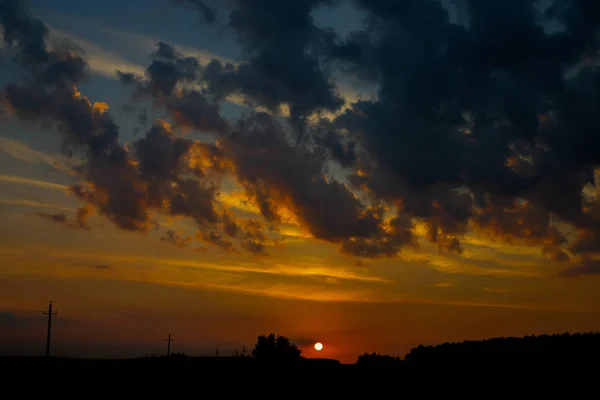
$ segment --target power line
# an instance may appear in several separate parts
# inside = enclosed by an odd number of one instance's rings
[[[51,326],[52,316],[57,314],[57,311],[52,312],[52,301],[49,302],[48,310],[46,313],[45,311],[41,312],[45,315],[48,315],[48,323],[47,334],[46,353],[46,357],[49,357],[50,353],[51,330]]]

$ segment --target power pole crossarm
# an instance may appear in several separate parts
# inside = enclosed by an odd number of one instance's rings
[[[169,333],[168,337],[169,338],[164,340],[168,342],[167,355],[168,356],[170,356],[170,350],[171,342],[175,340],[171,337],[171,333]]]
[[[42,313],[45,315],[48,315],[47,337],[46,348],[46,357],[49,357],[50,353],[51,331],[51,329],[52,315],[56,315],[57,313],[56,311],[52,312],[52,301],[50,301],[47,312],[43,311]]]

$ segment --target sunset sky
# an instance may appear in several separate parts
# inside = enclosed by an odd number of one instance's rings
[[[132,357],[166,350],[166,335],[173,334],[172,350],[194,355],[229,354],[271,332],[288,336],[310,357],[329,357],[352,363],[360,353],[377,352],[403,356],[415,345],[505,336],[600,330],[600,42],[600,3],[595,1],[521,0],[100,0],[0,0],[0,88],[0,354],[44,354],[46,326],[43,312],[51,299],[55,307],[52,354],[85,357]],[[312,348],[317,340],[325,345],[321,353]]]

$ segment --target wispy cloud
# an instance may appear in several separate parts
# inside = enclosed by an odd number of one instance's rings
[[[64,165],[59,156],[52,155],[35,150],[21,142],[7,137],[0,136],[0,151],[16,159],[30,163],[43,163],[59,169],[63,169]]]
[[[408,250],[404,251],[402,257],[405,262],[426,265],[438,271],[449,274],[480,276],[524,277],[540,277],[539,272],[531,271],[520,269],[507,269],[500,266],[491,259],[474,261],[463,257],[435,253],[435,250],[425,250],[414,251]]]
[[[62,40],[67,39],[71,42],[85,51],[85,57],[89,64],[93,72],[111,78],[116,78],[116,71],[119,70],[137,73],[143,75],[144,71],[144,67],[128,60],[116,53],[105,49],[89,40],[65,31],[53,27],[49,27],[52,40]]]
[[[136,63],[115,52],[107,50],[98,44],[80,36],[54,27],[49,27],[53,41],[59,41],[67,39],[73,44],[83,50],[92,72],[113,79],[117,79],[117,70],[125,72],[135,73],[144,77],[146,65]],[[132,53],[139,53],[150,54],[156,50],[156,45],[160,39],[145,35],[111,28],[95,27],[99,30],[131,49]],[[202,65],[206,65],[213,59],[218,59],[222,61],[235,64],[233,60],[215,55],[206,50],[198,49],[179,45],[175,43],[169,43],[184,55],[196,57]],[[245,107],[250,107],[247,99],[240,95],[232,95],[227,97],[226,101],[230,103]],[[268,112],[268,110],[260,109],[260,111]]]
[[[67,191],[68,187],[65,185],[44,181],[27,178],[19,176],[5,175],[0,175],[0,181],[3,182],[23,185],[34,186],[42,188],[54,190]]]
[[[446,282],[443,282],[439,283],[432,285],[433,287],[442,288],[446,288],[451,287],[454,285],[451,283]]]
[[[76,208],[69,208],[51,204],[28,200],[16,199],[8,199],[0,198],[0,203],[3,204],[34,207],[54,209],[68,211],[76,211]]]
[[[132,72],[143,76],[146,66],[136,63],[117,53],[107,50],[98,44],[80,36],[54,27],[50,27],[51,36],[56,40],[68,39],[74,44],[85,51],[85,56],[93,72],[113,79],[117,78],[116,71]],[[110,28],[99,25],[95,22],[90,21],[94,29],[102,33],[108,38],[131,50],[131,54],[136,54],[144,57],[156,51],[156,45],[161,39],[152,36],[114,28]],[[329,113],[322,114],[321,116],[332,118],[341,113],[357,100],[365,98],[374,98],[376,91],[374,87],[369,87],[365,95],[356,91],[348,81],[336,80],[336,84],[340,93],[341,97],[345,99],[345,105],[339,110],[337,114]],[[183,55],[197,58],[201,65],[207,65],[211,60],[216,59],[224,63],[239,65],[238,61],[215,54],[205,49],[196,48],[172,42],[168,43]],[[226,98],[227,102],[248,108],[252,108],[258,111],[270,113],[270,111],[261,107],[252,105],[243,95],[233,94]],[[289,117],[289,108],[284,105],[277,113],[283,117]]]
[[[107,261],[137,263],[149,265],[163,265],[175,267],[183,267],[191,269],[204,270],[209,270],[233,273],[244,273],[289,276],[334,278],[343,280],[379,283],[393,283],[389,280],[381,277],[360,274],[353,270],[336,267],[332,267],[324,264],[312,263],[287,264],[281,263],[270,263],[263,266],[250,263],[238,263],[240,264],[229,263],[224,265],[204,263],[192,260],[182,259],[164,259],[152,257],[80,252],[53,252],[47,255],[58,258],[68,258],[100,260]]]
[[[259,282],[236,284],[230,284],[210,283],[206,282],[200,283],[172,282],[167,281],[159,283],[190,287],[199,287],[207,289],[269,297],[282,299],[303,300],[326,302],[378,302],[381,298],[371,291],[363,289],[357,289],[333,290],[325,288],[312,287],[304,285],[291,283],[271,285]]]
[[[98,27],[99,30],[109,36],[130,48],[149,54],[156,51],[156,45],[161,39],[148,35],[121,30],[113,28]],[[175,47],[183,55],[197,58],[202,65],[208,64],[211,60],[216,59],[224,63],[238,64],[235,60],[217,55],[207,50],[183,45],[178,43],[169,42],[169,44]]]
[[[532,304],[488,303],[488,302],[452,300],[440,299],[432,299],[412,297],[400,297],[389,302],[391,303],[402,303],[425,304],[434,305],[467,307],[488,308],[521,309],[519,310],[548,310],[549,308]],[[566,309],[559,309],[564,311]]]

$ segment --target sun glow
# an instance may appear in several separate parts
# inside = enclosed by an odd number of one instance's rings
[[[320,351],[323,349],[323,344],[319,342],[316,342],[314,346],[315,350]]]

